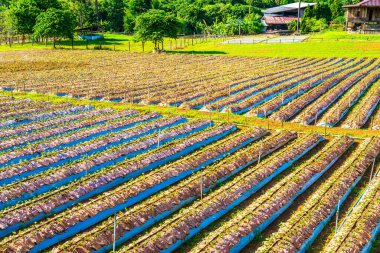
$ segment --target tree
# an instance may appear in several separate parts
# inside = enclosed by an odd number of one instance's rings
[[[0,0],[0,7],[3,6],[9,6],[9,4],[10,0]]]
[[[123,31],[124,23],[124,4],[123,0],[104,0],[102,3],[102,10],[104,10],[106,15],[105,14],[105,18],[108,22],[109,24],[108,30],[119,32]]]
[[[332,17],[332,19],[335,19],[341,16],[343,16],[344,12],[343,7],[342,9],[342,4],[341,0],[333,0],[333,1],[330,6]]]
[[[29,34],[33,33],[33,28],[36,22],[37,17],[41,11],[38,7],[36,1],[32,0],[19,0],[11,3],[10,8],[10,17],[12,25],[14,32],[22,35]]]
[[[127,9],[125,12],[123,20],[124,26],[124,32],[132,34],[135,26],[135,16]]]
[[[54,8],[59,9],[61,8],[61,5],[59,1],[57,0],[40,0],[36,1],[37,6],[41,11],[45,11],[50,8]]]
[[[313,17],[314,18],[303,18],[301,24],[300,28],[303,33],[315,32],[319,32],[327,28],[328,26],[327,21],[324,19],[317,19]]]
[[[324,19],[327,21],[331,21],[332,16],[330,8],[326,3],[320,2],[314,6],[314,10],[313,12],[316,19]]]
[[[287,24],[288,30],[295,31],[297,30],[297,20],[292,20],[291,22]]]
[[[159,49],[159,43],[164,41],[164,37],[175,38],[177,37],[177,32],[179,27],[179,23],[176,17],[171,14],[161,10],[152,9],[147,12],[137,17],[136,20],[135,30],[136,34],[135,35],[137,39],[143,42],[150,41],[154,42],[154,47],[157,52]]]
[[[254,0],[246,0],[246,2],[249,7],[249,16],[251,14],[251,10]]]
[[[205,19],[205,15],[203,10],[199,6],[192,4],[187,4],[187,3],[180,6],[179,6],[177,14],[180,18],[182,20],[184,31],[187,34],[191,34],[199,32],[201,32],[201,30],[197,29],[197,23],[201,22]]]
[[[0,6],[0,34],[8,34],[10,33],[12,29],[10,17],[9,12],[5,7]]]
[[[82,28],[90,26],[96,23],[97,23],[96,20],[95,7],[90,0],[61,0],[63,9],[68,9],[72,11],[76,17],[77,23],[80,29],[81,28]]]
[[[73,39],[74,34],[74,30],[76,26],[75,17],[71,11],[65,10],[61,10],[53,8],[49,8],[46,12],[42,12],[37,18],[36,24],[34,27],[34,34],[33,34],[35,38],[44,38],[53,37],[54,44],[54,48],[56,48],[56,39],[60,37],[64,37],[68,38]]]
[[[140,14],[147,11],[151,8],[152,4],[151,0],[129,0],[128,7],[129,10],[134,14]]]

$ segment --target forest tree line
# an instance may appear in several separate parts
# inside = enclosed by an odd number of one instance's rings
[[[171,26],[179,34],[187,35],[204,33],[230,35],[241,34],[251,34],[260,32],[263,28],[260,20],[262,15],[261,9],[294,2],[293,0],[0,0],[0,32],[11,34],[33,34],[37,36],[49,36],[49,34],[60,33],[58,36],[72,37],[74,28],[83,28],[98,25],[111,32],[123,32],[129,34],[137,33],[137,29],[147,29],[146,24],[141,24],[155,18],[172,21]],[[307,9],[301,25],[302,32],[316,31],[327,28],[328,24],[344,24],[344,12],[342,5],[352,3],[347,0],[324,0],[318,1],[314,9]],[[294,29],[295,23],[289,25],[289,29]],[[153,26],[158,24],[150,22]],[[160,31],[164,34],[168,31]]]

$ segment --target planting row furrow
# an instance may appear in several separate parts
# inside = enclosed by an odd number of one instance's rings
[[[80,113],[81,117],[77,119],[72,120],[72,122],[79,122],[82,120],[100,115],[104,115],[108,113],[111,113],[113,111],[110,109],[105,109],[103,110],[87,110]],[[49,126],[44,129],[39,129],[33,130],[29,132],[22,132],[19,134],[10,135],[2,137],[2,141],[12,141],[13,139],[22,138],[23,136],[27,136],[33,134],[44,131],[49,130]],[[68,125],[70,123],[66,122],[63,122],[50,127],[52,129]],[[23,124],[22,126],[20,125],[11,126],[10,129],[16,129],[22,127],[29,124]],[[8,129],[3,129],[3,133],[4,131],[5,133],[10,130]],[[9,147],[5,145],[3,149]]]
[[[374,61],[368,66],[353,74],[340,82],[317,99],[310,105],[306,108],[296,117],[291,121],[301,123],[307,125],[314,121],[316,122],[317,118],[321,114],[338,99],[348,90],[352,88],[360,79],[365,78],[366,75],[377,70],[379,65],[380,61]],[[369,85],[376,81],[377,77],[369,80]],[[368,60],[369,63],[374,60]]]
[[[71,130],[82,128],[88,128],[95,124],[103,123],[111,119],[114,119],[122,117],[128,117],[136,114],[136,111],[131,111],[113,112],[112,110],[108,110],[98,110],[90,111],[88,116],[78,121],[71,122],[70,124],[66,123],[58,127],[33,132],[25,135],[21,135],[11,139],[3,140],[0,144],[0,150],[4,150],[26,145],[33,142],[40,140],[40,139],[62,134]]]
[[[292,204],[295,199],[305,191],[335,163],[353,143],[352,139],[348,137],[338,137],[331,141],[320,151],[301,165],[296,167],[292,172],[259,197],[255,199],[250,199],[248,203],[243,208],[235,210],[225,221],[210,234],[204,237],[190,252],[239,252],[259,233],[263,230],[274,220]]]
[[[379,109],[373,119],[372,125],[372,129],[375,130],[380,130],[380,111]]]
[[[153,132],[157,128],[163,129],[168,128],[183,122],[183,118],[178,117],[159,120],[150,124],[134,128],[123,134],[119,134],[113,138],[117,142],[119,137],[123,141],[118,143],[128,143],[128,147],[122,146],[95,153],[95,154],[61,166],[47,170],[41,173],[30,176],[22,180],[13,182],[0,188],[0,209],[16,204],[18,202],[26,200],[34,196],[41,194],[77,179],[102,168],[131,157],[135,156],[140,153],[145,152],[155,147],[159,141],[163,144],[172,140],[174,135],[177,138],[196,132],[203,128],[207,127],[206,123],[202,122],[185,125],[178,128],[170,129],[167,134],[163,134],[160,136],[152,135],[145,138],[141,138],[131,143],[129,142],[132,140]]]
[[[41,103],[36,103],[36,102],[29,99],[24,99],[17,103],[9,103],[0,107],[0,115],[5,115],[9,113],[10,112],[15,112],[24,110],[28,108],[37,108],[44,107],[50,104],[50,103],[46,101],[42,101]]]
[[[380,150],[380,138],[373,138],[364,141],[345,162],[345,163],[334,171],[291,216],[285,223],[281,224],[278,232],[272,234],[263,244],[257,252],[305,252],[310,246],[335,213],[338,208],[345,200],[352,190],[360,180],[366,170],[373,162]]]
[[[322,80],[324,78],[323,74],[325,74],[326,70],[330,69],[331,67],[328,63],[327,66],[318,67],[314,66],[310,66],[306,67],[304,71],[295,76],[296,78],[285,79],[285,81],[280,81],[278,84],[271,88],[259,93],[256,95],[240,102],[225,108],[224,111],[229,110],[234,113],[241,114],[245,113],[255,107],[258,106],[274,97],[278,96],[281,93],[288,91],[288,90],[298,86],[312,78],[319,75]]]
[[[340,226],[339,230],[333,237],[324,250],[326,252],[338,252],[353,253],[357,252],[366,253],[370,252],[372,243],[375,239],[380,230],[380,175],[378,174],[370,183],[367,189],[366,189],[358,203],[353,207],[352,213],[345,219],[343,224]],[[380,169],[379,165],[377,169]]]
[[[30,226],[23,230],[19,231],[13,235],[5,238],[0,242],[1,248],[13,249],[17,252],[20,250],[29,250],[36,252],[51,246],[97,223],[113,214],[114,210],[108,208],[106,202],[97,202],[97,198],[85,202],[75,206],[73,205],[111,189],[127,181],[159,166],[163,165],[223,137],[236,130],[236,126],[226,124],[217,127],[208,129],[183,140],[165,145],[158,149],[137,157],[129,161],[126,161],[104,169],[87,177],[80,181],[75,181],[54,191],[10,209],[6,210],[7,214],[0,224],[2,228],[0,235],[6,235],[23,227]],[[115,197],[106,193],[99,195],[99,199],[105,196],[111,197],[111,204],[116,196]],[[56,215],[36,223],[35,222],[51,215],[56,213]],[[32,242],[27,239],[32,235],[37,241]],[[87,204],[90,208],[83,208]],[[15,217],[19,222],[15,223]],[[15,244],[10,244],[13,240]]]
[[[318,125],[331,127],[336,125],[348,112],[362,96],[371,86],[378,79],[379,75],[379,68],[377,70],[360,79],[350,91],[345,93],[333,106],[331,106],[321,118],[318,123]]]
[[[277,111],[272,114],[269,118],[280,121],[284,121],[289,119],[298,113],[305,108],[311,103],[317,99],[322,95],[332,88],[341,81],[354,74],[358,71],[370,64],[369,60],[363,61],[358,59],[352,62],[353,67],[346,70],[324,81],[320,84],[312,89],[308,92],[300,96],[281,108]]]
[[[155,130],[154,126],[149,127],[152,128],[145,131],[130,131],[128,129],[108,134],[86,142],[75,145],[75,146],[49,152],[42,153],[41,156],[31,159],[12,165],[0,168],[0,186],[11,183],[13,182],[49,169],[55,166],[60,166],[66,163],[75,161],[79,159],[89,159],[96,156],[98,160],[102,160],[102,151],[108,152],[107,156],[111,156],[110,148],[118,149],[118,146],[149,133]],[[141,116],[137,119],[142,121],[141,122],[153,120],[160,115],[154,113]],[[84,157],[94,154],[92,157]],[[168,123],[172,125],[172,122]]]
[[[66,105],[68,106],[61,108],[56,108],[52,110],[39,113],[31,114],[27,114],[20,118],[6,120],[2,123],[0,119],[0,129],[6,129],[15,128],[19,126],[33,122],[45,120],[66,115],[80,113],[86,111],[93,110],[93,107],[88,105],[86,106],[78,106],[74,107],[68,104]]]
[[[119,215],[119,221],[121,221],[121,225],[119,229],[117,244],[120,244],[148,228],[157,222],[163,219],[183,206],[195,200],[201,192],[199,185],[201,173],[197,172],[178,184],[163,191],[134,206],[130,209],[123,210]],[[268,154],[279,148],[286,143],[295,138],[295,135],[289,132],[277,133],[264,140],[263,146],[256,144],[241,150],[221,161],[202,169],[202,177],[204,184],[203,194],[256,161],[260,157]],[[109,246],[111,238],[101,233],[104,236],[97,237],[100,241],[93,247],[102,252]],[[108,224],[106,233],[109,233]],[[107,220],[106,224],[110,223]]]
[[[156,226],[149,230],[142,236],[134,240],[120,250],[126,252],[171,252],[210,224],[221,217],[250,196],[301,157],[321,141],[323,139],[318,135],[308,135],[298,139],[293,143],[267,159],[263,163],[245,170],[231,181],[212,192],[202,199],[195,202],[191,205],[184,208],[178,213]],[[203,183],[201,187],[206,187]]]
[[[104,122],[104,124],[95,124],[87,128],[80,128],[65,132],[57,136],[53,136],[49,138],[45,138],[27,145],[2,152],[0,150],[0,168],[12,164],[17,163],[24,159],[29,159],[40,156],[44,153],[73,146],[83,142],[88,141],[103,135],[129,128],[136,124],[138,124],[145,115],[137,115],[134,117],[125,117],[113,119]],[[152,118],[159,117],[161,116],[155,113]]]
[[[156,101],[166,101],[160,104],[166,105],[181,104],[181,107],[198,109],[203,105],[210,103],[215,100],[220,100],[231,92],[237,93],[241,90],[243,90],[252,86],[252,80],[249,79],[244,75],[239,76],[239,73],[243,73],[247,71],[251,71],[251,76],[261,76],[269,74],[264,70],[266,64],[271,65],[272,62],[277,60],[270,59],[262,62],[262,63],[256,61],[255,66],[246,66],[245,69],[239,69],[239,72],[224,66],[225,70],[223,75],[219,75],[209,79],[210,80],[202,80],[201,83],[192,84],[187,87],[177,88],[178,92],[173,97],[173,91],[167,90],[164,98],[162,98],[164,92],[162,91],[156,95]],[[293,59],[289,61],[286,61],[286,65],[280,62],[279,66],[275,65],[276,69],[282,70],[290,68],[292,61],[297,68],[301,68],[303,62],[309,62],[320,61],[317,59]]]
[[[251,130],[247,130],[241,133],[235,134],[229,138],[218,142],[213,145],[191,155],[183,158],[171,164],[153,171],[138,178],[132,180],[127,183],[112,190],[109,195],[118,197],[123,203],[121,207],[125,208],[134,204],[150,196],[168,186],[173,184],[199,170],[236,151],[266,134],[265,130],[258,128]],[[75,251],[78,247],[89,251],[92,249],[104,251],[109,250],[110,238],[106,236],[112,229],[112,222],[104,221],[88,231],[76,236],[73,240],[66,243],[52,250],[55,252],[68,251]],[[120,244],[122,235],[125,237],[129,233],[123,234],[119,227],[118,232],[118,244]],[[119,201],[115,203],[110,203],[105,197],[102,202],[106,202],[108,206],[116,206]],[[99,237],[104,238],[108,238],[108,242],[103,240],[98,240]]]
[[[22,110],[15,110],[8,112],[4,113],[0,113],[0,120],[14,120],[18,121],[23,120],[31,116],[32,115],[38,115],[48,113],[52,111],[66,109],[71,105],[67,103],[61,103],[57,104],[34,102],[31,106],[26,108]]]
[[[220,99],[228,93],[227,87],[229,87],[231,92],[238,92],[251,84],[252,80],[247,80],[246,76],[234,76],[237,74],[235,70],[229,69],[224,65],[223,70],[224,75],[218,75],[210,76],[207,78],[203,78],[185,86],[180,87],[179,83],[172,87],[177,89],[175,95],[173,95],[173,91],[169,89],[167,90],[161,90],[160,92],[156,92],[149,100],[145,99],[140,102],[146,104],[158,103],[165,106],[178,104],[183,108],[200,108],[204,103],[208,103],[216,99]],[[255,72],[250,75],[256,76],[259,75],[263,67],[258,61],[254,65],[245,67],[245,69],[240,69],[242,74],[248,70]],[[263,60],[263,64],[270,64],[277,60],[269,59]]]
[[[316,66],[312,65],[306,67],[300,72],[295,73],[296,75],[291,74],[291,75],[284,78],[283,76],[276,80],[275,83],[266,89],[256,92],[252,96],[248,96],[239,101],[223,109],[224,112],[229,110],[233,113],[242,114],[246,112],[272,98],[276,96],[281,92],[286,92],[286,91],[299,85],[313,77],[320,75],[323,79],[323,74],[326,70],[331,68],[331,64],[334,64],[340,60],[336,60],[328,64],[325,64],[321,66]]]
[[[302,70],[300,74],[300,70],[295,70],[289,73],[286,73],[286,76],[282,75],[275,77],[270,78],[270,80],[264,79],[258,84],[246,90],[228,97],[219,101],[217,101],[203,108],[203,110],[216,110],[223,111],[230,110],[235,113],[240,111],[250,105],[249,100],[257,94],[263,94],[263,91],[267,93],[271,91],[276,88],[278,89],[286,84],[296,82],[297,77],[299,77],[309,72],[308,70]],[[330,58],[320,62],[316,61],[314,64],[308,65],[307,69],[314,67],[315,68],[323,68],[323,67],[326,62],[330,62]],[[329,64],[337,63],[340,60],[336,60]],[[322,65],[322,67],[317,66]]]
[[[272,113],[290,102],[308,91],[321,83],[326,79],[332,78],[332,76],[352,67],[352,66],[348,64],[351,61],[345,61],[339,64],[339,70],[333,69],[329,69],[325,70],[322,76],[317,76],[313,77],[306,81],[284,92],[279,96],[273,98],[248,112],[246,115],[251,116],[265,118],[272,114]]]
[[[217,72],[205,72],[202,76],[197,79],[189,78],[184,82],[181,83],[182,86],[179,90],[180,84],[178,83],[173,83],[166,89],[162,89],[162,86],[157,88],[157,85],[149,85],[148,89],[153,92],[149,92],[148,97],[144,96],[139,91],[138,98],[139,102],[143,104],[152,104],[171,105],[177,103],[177,105],[187,101],[195,99],[198,97],[203,95],[206,90],[217,93],[218,91],[223,90],[224,83],[237,83],[246,80],[246,75],[240,75],[233,69],[227,67],[227,65],[222,65]],[[259,62],[253,63],[254,69],[250,69],[248,65],[242,66],[240,73],[250,72],[254,72],[258,73],[260,68]],[[223,85],[218,84],[218,79],[223,79]],[[263,61],[268,63],[273,60],[268,59],[262,59]],[[176,95],[173,97],[173,92],[176,88]],[[232,63],[236,65],[236,62]],[[208,86],[205,84],[211,84]]]
[[[363,127],[366,123],[379,103],[380,99],[380,82],[379,80],[371,86],[359,102],[348,115],[348,116],[342,123],[342,128],[352,128],[357,129]]]
[[[40,121],[34,122],[31,124],[27,124],[17,127],[10,129],[5,129],[0,132],[0,138],[9,137],[7,136],[17,135],[21,133],[24,134],[30,133],[31,131],[36,130],[42,129],[48,127],[52,127],[68,122],[70,122],[84,118],[87,114],[75,114],[73,115],[69,114],[64,116],[56,118],[51,119],[46,121]]]
[[[215,100],[216,101],[209,101],[210,99],[204,95],[203,99],[204,105],[202,109],[207,111],[212,110],[216,110],[221,111],[225,107],[232,104],[236,103],[249,97],[255,94],[277,85],[284,81],[284,73],[282,73],[286,71],[279,71],[281,72],[270,76],[264,75],[245,86],[241,91],[237,91],[228,87],[225,88],[224,91],[225,96]],[[299,70],[309,65],[314,66],[321,65],[327,62],[331,62],[331,59],[327,59],[322,61],[315,60],[310,62],[305,63],[305,65],[297,66],[297,68],[290,70],[289,68],[286,72],[287,78],[285,80],[295,78],[300,75]],[[198,104],[202,102],[202,99],[198,99]],[[282,66],[278,66],[280,70]],[[293,74],[297,74],[297,76],[293,76]],[[337,60],[333,62],[340,61]],[[214,95],[210,95],[211,97]]]
[[[0,98],[0,108],[2,108],[6,107],[10,105],[11,106],[16,105],[21,103],[22,104],[30,102],[30,99],[17,99],[17,100],[12,97],[6,97],[4,96]]]

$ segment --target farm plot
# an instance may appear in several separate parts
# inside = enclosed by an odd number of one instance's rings
[[[54,109],[57,105],[46,102],[47,112],[25,114],[20,121],[9,121],[1,127],[0,178],[0,252],[38,252],[48,250],[54,252],[109,252],[115,247],[122,252],[172,252],[227,215],[234,218],[217,228],[190,251],[198,252],[225,251],[238,252],[279,215],[292,205],[293,200],[299,196],[324,174],[350,147],[354,140],[344,136],[326,140],[318,134],[298,134],[288,131],[271,131],[256,127],[243,129],[228,123],[215,123],[209,120],[186,119],[180,116],[166,116],[153,112],[142,113],[134,110],[117,111],[112,109],[97,109],[90,106],[72,106],[65,102],[60,109]],[[345,165],[335,171],[331,179],[324,184],[336,185],[341,188],[322,193],[327,198],[332,195],[334,199],[322,203],[334,204],[339,196],[335,192],[345,193],[353,186],[376,157],[380,149],[378,137],[362,141],[359,149]],[[299,160],[304,162],[258,199],[251,199],[252,196]],[[0,97],[4,113],[10,112],[28,102],[29,109],[38,108],[38,103],[7,97]],[[324,140],[323,148],[309,159],[304,156],[318,146]],[[252,201],[243,210],[238,206],[244,201]],[[350,184],[337,184],[349,180]]]
[[[380,231],[380,212],[377,211],[380,209],[380,194],[379,190],[380,186],[379,167],[375,173],[373,180],[372,180],[357,204],[355,205],[353,210],[339,228],[338,232],[328,244],[325,250],[327,252],[369,252],[371,248],[371,245]]]
[[[263,245],[258,251],[260,252],[287,251],[292,252],[299,251],[304,252],[311,244],[333,216],[338,209],[361,178],[366,170],[370,168],[379,152],[380,139],[375,138],[374,139],[363,142],[354,153],[345,163],[331,174],[331,175],[310,197],[289,219],[288,221],[282,224],[278,232],[273,234],[269,239],[265,241]]]
[[[254,117],[267,118],[278,121],[291,121],[306,125],[313,124],[330,127],[341,124],[346,128],[360,128],[369,126],[368,121],[372,118],[379,100],[376,82],[379,77],[379,60],[367,58],[267,58],[227,57],[166,54],[123,54],[119,52],[108,53],[104,52],[70,52],[72,53],[48,51],[43,58],[35,52],[29,50],[26,57],[20,58],[17,52],[5,53],[0,62],[0,88],[7,91],[19,91],[34,92],[94,100],[108,100],[116,102],[135,103],[146,105],[174,106],[186,109],[226,112]],[[364,96],[372,100],[363,116],[355,111]],[[18,114],[29,113],[26,104],[19,107]],[[43,103],[33,110],[46,110]],[[11,113],[3,116],[16,116]]]
[[[47,52],[44,61],[31,51],[24,61],[34,65],[30,69],[35,75],[24,75],[30,70],[12,53],[4,57],[8,64],[0,66],[5,72],[13,73],[16,81],[0,72],[0,81],[7,92],[0,94],[0,252],[161,252],[240,252],[263,232],[268,231],[277,223],[281,226],[260,244],[259,252],[306,252],[324,230],[334,230],[330,221],[343,204],[349,204],[358,186],[364,185],[365,190],[332,238],[324,240],[323,245],[327,251],[369,251],[378,234],[380,219],[378,213],[380,136],[374,136],[362,139],[340,135],[322,135],[311,131],[299,132],[233,124],[228,121],[212,121],[211,111],[241,114],[247,117],[261,117],[303,124],[309,129],[311,124],[349,128],[364,128],[379,129],[379,59],[309,58],[258,58],[168,55],[122,55],[114,51],[112,56],[99,52],[78,54],[76,62],[64,52]],[[83,100],[79,102],[66,98],[43,101],[33,100],[51,96],[11,95],[12,89],[94,99],[111,99],[119,102],[113,103]],[[120,102],[173,106],[206,112],[190,111],[207,117],[182,117],[168,110],[155,111],[159,107],[123,106]],[[119,71],[132,65],[137,71]],[[93,55],[104,56],[101,62]],[[371,178],[367,184],[367,173]],[[61,59],[53,61],[59,55]]]

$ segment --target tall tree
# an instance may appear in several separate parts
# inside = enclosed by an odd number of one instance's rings
[[[19,0],[11,3],[10,8],[10,16],[13,28],[15,33],[22,34],[29,34],[33,33],[33,28],[36,22],[37,17],[41,11],[38,7],[35,0]]]
[[[34,27],[34,37],[38,38],[42,38],[53,37],[54,43],[54,49],[56,46],[56,38],[63,37],[73,39],[74,34],[74,30],[76,26],[75,17],[71,11],[66,10],[62,10],[51,8],[46,11],[47,12],[42,12],[37,18],[36,24]]]
[[[155,50],[159,50],[159,43],[164,41],[164,37],[175,38],[177,37],[177,33],[179,25],[178,19],[171,14],[161,10],[152,9],[147,12],[141,15],[136,18],[136,27],[135,25],[136,37],[137,39],[143,42],[148,41],[152,41],[155,46]]]
[[[343,16],[344,12],[342,5],[342,1],[340,0],[333,0],[330,6],[332,17],[332,19],[335,19],[341,16]]]
[[[152,5],[152,1],[150,0],[129,0],[128,5],[128,9],[134,14],[140,14],[146,12],[150,9],[151,9]]]
[[[108,26],[109,30],[114,31],[120,32],[123,31],[124,20],[123,19],[125,10],[124,1],[122,0],[104,0],[102,3],[102,8],[105,12],[109,27]]]
[[[249,7],[249,16],[251,14],[251,10],[254,0],[246,0],[246,2]]]

